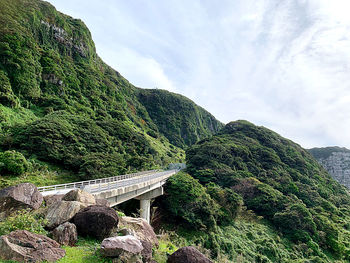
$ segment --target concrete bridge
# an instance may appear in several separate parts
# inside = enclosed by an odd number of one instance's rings
[[[163,186],[168,178],[178,172],[178,169],[172,169],[174,170],[160,171],[155,170],[129,174],[106,178],[57,185],[38,187],[38,190],[44,195],[64,194],[74,189],[82,189],[89,192],[99,199],[105,199],[109,201],[111,207],[119,204],[134,198],[140,200],[140,216],[149,222],[150,220],[150,200],[163,194]]]

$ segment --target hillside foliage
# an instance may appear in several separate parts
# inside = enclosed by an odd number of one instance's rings
[[[241,205],[244,211],[253,211],[256,221],[273,229],[282,237],[288,240],[290,249],[295,250],[292,254],[296,255],[300,258],[310,259],[314,257],[320,258],[317,262],[327,262],[331,259],[350,260],[349,224],[350,216],[350,196],[348,190],[334,180],[330,176],[307,151],[296,144],[263,127],[256,126],[246,121],[238,121],[227,124],[218,134],[203,140],[190,147],[186,152],[188,177],[180,189],[185,189],[194,183],[190,180],[196,180],[197,187],[189,187],[210,195],[217,205],[212,207],[210,216],[214,219],[214,223],[201,221],[202,211],[198,212],[198,216],[190,219],[184,215],[192,211],[184,204],[191,201],[191,207],[198,207],[205,208],[201,196],[185,199],[180,203],[172,202],[173,198],[181,197],[181,191],[175,191],[173,187],[174,181],[182,178],[173,178],[167,183],[168,203],[170,208],[166,212],[181,217],[177,219],[190,223],[199,220],[211,231],[212,224],[224,228],[226,220],[220,220],[220,210],[232,211],[231,224],[235,225],[234,220],[235,216],[239,211],[237,203],[233,202],[232,209],[227,209],[228,202],[227,198],[239,196],[244,201]],[[256,250],[256,256],[263,256],[274,262],[275,258],[268,253],[262,253]],[[221,243],[217,251],[225,251],[225,246]],[[178,208],[184,210],[180,216]],[[220,240],[222,236],[215,235]],[[249,253],[243,249],[243,254]],[[217,193],[222,193],[218,198]]]
[[[180,162],[184,160],[184,143],[178,143],[173,139],[184,122],[191,128],[182,131],[180,141],[184,138],[192,138],[186,141],[187,145],[201,139],[205,135],[214,133],[221,124],[207,112],[184,97],[171,93],[167,93],[167,106],[174,108],[171,102],[187,106],[178,111],[177,122],[168,130],[158,125],[170,121],[162,112],[158,114],[157,109],[163,111],[165,106],[163,100],[152,100],[152,109],[144,106],[148,105],[140,96],[143,91],[133,86],[116,71],[104,63],[98,56],[89,30],[81,20],[70,17],[59,12],[49,3],[38,0],[2,0],[0,5],[0,146],[2,151],[15,150],[31,160],[38,160],[61,169],[70,171],[80,179],[86,179],[110,176],[132,171],[166,166],[169,162]],[[153,91],[154,96],[163,96],[164,91]],[[200,112],[189,118],[191,111]],[[150,117],[150,112],[158,117],[155,119]],[[198,134],[203,131],[207,131],[203,136]]]

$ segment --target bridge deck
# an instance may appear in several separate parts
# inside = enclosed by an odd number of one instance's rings
[[[146,171],[142,172],[123,175],[116,176],[112,177],[99,179],[86,181],[55,185],[50,186],[38,187],[38,189],[44,196],[48,195],[59,194],[64,194],[74,189],[85,189],[91,193],[96,194],[114,189],[123,188],[134,185],[139,185],[140,183],[150,181],[158,178],[162,178],[167,175],[171,175],[179,171],[175,170],[159,171],[153,170],[151,171]]]

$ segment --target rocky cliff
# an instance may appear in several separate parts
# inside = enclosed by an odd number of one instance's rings
[[[331,175],[335,180],[349,188],[350,188],[350,150],[345,148],[335,147],[327,147],[323,148],[313,148],[308,151],[316,158],[316,159]]]

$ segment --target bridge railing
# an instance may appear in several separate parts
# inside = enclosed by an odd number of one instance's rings
[[[146,171],[135,173],[128,174],[105,178],[91,180],[85,181],[75,182],[71,183],[54,185],[48,186],[38,187],[38,190],[41,192],[55,191],[59,190],[70,189],[83,188],[86,186],[94,185],[98,184],[102,184],[121,181],[127,179],[134,178],[136,177],[154,173],[158,171],[156,170],[149,170],[151,171]]]

